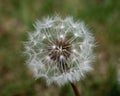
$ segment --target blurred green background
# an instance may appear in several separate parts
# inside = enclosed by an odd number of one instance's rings
[[[48,15],[53,15],[56,13],[63,17],[71,15],[76,20],[84,20],[86,24],[88,24],[91,28],[95,37],[97,43],[97,47],[95,48],[96,56],[96,60],[93,65],[94,69],[91,73],[88,73],[84,79],[76,83],[77,87],[78,87],[80,92],[81,92],[81,96],[120,96],[120,82],[118,82],[118,74],[118,70],[120,70],[120,0],[0,0],[0,96],[74,96],[73,92],[69,84],[67,84],[61,87],[55,85],[47,86],[44,80],[42,79],[35,80],[28,69],[24,62],[25,62],[25,58],[23,55],[23,46],[22,42],[26,40],[27,36],[27,32],[33,30],[33,24],[36,20]]]

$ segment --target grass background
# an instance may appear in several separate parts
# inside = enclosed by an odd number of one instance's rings
[[[80,92],[81,92],[81,96],[120,96],[120,85],[118,81],[118,72],[120,69],[120,0],[0,0],[0,96],[74,96],[73,92],[69,84],[59,87],[55,85],[47,86],[43,79],[34,80],[26,65],[24,64],[25,58],[22,53],[23,49],[22,41],[26,40],[27,34],[26,36],[27,31],[33,31],[33,25],[34,21],[48,15],[52,15],[56,13],[64,17],[69,15],[73,16],[75,20],[84,20],[91,28],[96,39],[98,45],[95,49],[96,55],[96,62],[93,64],[94,70],[90,73],[85,76],[87,77],[76,83],[77,87],[78,87]]]

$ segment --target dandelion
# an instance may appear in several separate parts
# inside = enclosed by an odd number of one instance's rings
[[[71,17],[67,17],[63,19],[60,17],[58,16],[54,16],[56,17],[51,17],[45,18],[40,21],[38,21],[34,24],[35,30],[34,32],[29,33],[29,38],[27,42],[25,42],[25,53],[28,54],[28,59],[26,63],[27,63],[30,68],[33,72],[34,76],[36,79],[39,78],[44,77],[48,85],[54,82],[55,83],[61,86],[62,85],[69,82],[74,83],[72,82],[79,81],[83,76],[84,78],[85,73],[91,70],[91,64],[94,58],[93,51],[94,43],[94,39],[92,35],[86,27],[84,23],[85,22],[74,22],[73,18]]]

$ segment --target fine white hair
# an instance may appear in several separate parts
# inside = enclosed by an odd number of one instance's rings
[[[91,65],[93,61],[94,57],[93,51],[94,45],[94,38],[90,32],[90,30],[85,26],[84,22],[79,22],[81,21],[75,22],[74,21],[72,17],[67,17],[63,19],[62,18],[58,16],[53,16],[55,17],[51,17],[43,18],[40,22],[39,20],[34,24],[35,30],[34,32],[29,32],[29,36],[28,41],[27,40],[24,44],[25,48],[25,54],[29,55],[28,56],[26,63],[32,71],[36,79],[42,77],[44,77],[48,85],[54,82],[55,83],[59,84],[57,85],[62,85],[68,82],[72,82],[79,81],[83,76],[84,78],[85,73],[91,70]],[[66,69],[64,68],[63,64],[60,63],[60,60],[59,61],[51,59],[50,55],[49,54],[48,46],[50,46],[51,45],[53,49],[50,50],[54,50],[56,47],[56,45],[54,45],[55,40],[62,40],[67,42],[68,41],[71,46],[70,52],[71,52],[67,58],[67,60],[64,55],[60,55],[60,59],[65,60],[64,61],[67,67]],[[58,67],[61,66],[63,67]],[[61,71],[62,69],[62,73]]]

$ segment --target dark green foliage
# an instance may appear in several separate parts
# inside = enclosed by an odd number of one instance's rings
[[[66,84],[65,85],[61,87],[60,96],[74,96],[74,93],[70,85]]]

